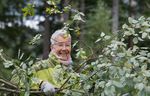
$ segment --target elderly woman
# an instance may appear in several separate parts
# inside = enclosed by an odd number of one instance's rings
[[[62,29],[61,29],[54,32],[51,37],[51,51],[47,60],[44,60],[37,63],[42,64],[47,64],[46,67],[48,64],[48,67],[43,69],[41,68],[35,73],[34,77],[38,79],[38,83],[34,85],[37,87],[37,84],[41,91],[42,91],[47,95],[55,92],[55,88],[59,88],[64,82],[67,79],[65,78],[63,73],[67,71],[69,69],[69,65],[72,63],[72,59],[70,54],[71,52],[71,38],[70,34],[68,34],[66,30]]]
[[[51,50],[50,54],[54,54],[62,64],[67,65],[72,63],[71,56],[70,57],[71,49],[71,38],[70,34],[68,34],[66,30],[60,29],[62,30],[58,30],[52,35],[51,40]]]
[[[55,94],[56,89],[62,87],[62,86],[69,76],[73,77],[74,78],[76,74],[73,73],[75,73],[71,68],[72,59],[70,54],[71,52],[71,38],[70,34],[68,34],[66,30],[62,29],[55,31],[52,35],[50,40],[51,42],[51,51],[49,55],[49,58],[45,60],[41,60],[35,63],[31,68],[33,74],[32,77],[31,88],[43,91],[46,95],[52,95],[54,92]],[[21,79],[16,75],[14,75],[11,80],[11,82],[17,85],[19,84],[19,87],[23,88],[24,86],[23,82],[19,80]],[[72,75],[74,76],[71,76]]]

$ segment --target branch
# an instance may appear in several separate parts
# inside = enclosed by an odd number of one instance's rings
[[[72,91],[84,94],[85,93],[80,90],[71,89],[69,89]]]
[[[95,54],[93,54],[89,56],[88,57],[84,62],[82,62],[80,66],[75,69],[75,72],[80,70],[83,66],[85,66],[87,61],[91,60],[92,58],[91,57]]]
[[[72,2],[72,0],[70,0],[66,3],[68,4]]]
[[[150,4],[146,2],[147,3],[145,3],[148,8],[150,8]]]
[[[20,91],[19,90],[15,90],[3,87],[0,87],[0,91],[3,91],[16,93],[20,93]]]
[[[0,83],[1,82],[15,89],[5,88],[7,87],[0,87],[0,91],[10,92],[19,94],[21,92],[19,88],[18,90],[18,87],[14,85],[9,82],[6,81],[2,79],[0,79]],[[36,91],[38,90],[34,91],[31,91],[34,89],[31,89],[30,93],[33,94],[45,94],[41,91]]]
[[[17,86],[14,85],[9,82],[6,81],[2,79],[0,79],[0,83],[1,82],[13,88],[17,89]]]
[[[75,72],[79,70],[82,66],[85,66],[86,62],[90,60],[91,58],[90,57],[94,54],[90,55],[88,59],[83,62],[75,71]],[[63,88],[66,83],[68,82],[71,77],[72,76],[69,76],[59,89],[58,92],[63,90],[65,88]]]
[[[85,66],[87,61],[91,60],[92,58],[91,57],[95,54],[90,54],[92,55],[88,56],[88,58],[83,62],[82,63],[79,67],[75,69],[75,72],[80,70],[81,68],[81,67]],[[72,76],[69,76],[59,89],[58,92],[59,92],[69,87],[70,86],[68,86],[64,88],[63,88],[66,83],[68,82],[71,77]]]
[[[72,76],[69,76],[59,89],[58,92],[62,90],[64,89],[62,89],[67,82],[68,82],[71,77]]]
[[[23,92],[22,91],[14,89],[4,88],[6,87],[0,87],[0,91],[10,92],[19,94],[19,93]],[[30,91],[31,94],[44,94],[44,92],[40,91]]]
[[[91,54],[95,54],[94,53],[91,47],[86,44],[86,43],[81,40],[82,44],[83,44],[88,48],[90,49],[91,53]]]

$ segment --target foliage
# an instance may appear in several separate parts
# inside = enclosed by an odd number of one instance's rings
[[[35,9],[34,11],[33,6],[32,4],[28,4],[27,7],[23,8],[22,11],[24,12],[24,16],[30,15],[31,16],[35,15],[35,11],[34,13]]]
[[[135,96],[146,96],[150,95],[150,79],[149,81],[150,73],[149,65],[150,61],[149,59],[150,57],[149,48],[144,46],[139,46],[139,44],[150,38],[149,34],[150,30],[150,18],[140,17],[137,21],[129,17],[129,24],[124,24],[122,27],[121,34],[119,38],[115,38],[107,35],[103,32],[100,33],[100,37],[96,40],[94,40],[94,45],[102,46],[102,42],[108,42],[104,45],[103,43],[103,48],[101,53],[94,53],[89,55],[88,57],[86,53],[83,48],[77,50],[76,56],[83,61],[78,67],[75,71],[79,73],[70,73],[70,75],[64,84],[70,85],[66,87],[61,89],[65,94],[62,95],[67,96],[69,95],[74,96],[124,96],[128,95]],[[7,68],[13,67],[12,74],[19,76],[19,80],[23,87],[20,93],[26,96],[29,96],[30,92],[30,87],[33,70],[31,65],[34,65],[35,58],[28,57],[23,59],[23,54],[19,50],[17,59],[5,59],[2,53],[2,50],[0,50],[0,55],[4,62],[3,63],[6,69]],[[75,12],[78,13],[74,16],[73,21],[79,20],[84,21],[82,18],[83,14],[77,11]],[[129,48],[127,47],[126,40],[129,36],[133,37],[132,42],[133,42],[133,46]],[[55,6],[54,9],[47,9],[48,14],[57,13],[61,13]],[[72,22],[67,23],[64,28],[67,30],[77,30],[70,28]],[[38,34],[29,44],[35,44],[40,35]],[[26,15],[32,15],[32,10],[30,14],[28,8],[24,10]],[[108,22],[102,26],[107,27]],[[95,21],[101,20],[100,18],[96,18]],[[31,8],[33,6],[27,6]],[[108,19],[106,16],[106,22]],[[100,50],[100,47],[96,48]],[[41,66],[45,66],[42,63]],[[54,5],[56,3],[51,3]],[[99,27],[97,29],[99,32]]]
[[[0,56],[3,61],[3,64],[5,68],[11,68],[13,69],[11,73],[13,77],[12,76],[12,81],[10,81],[14,83],[15,82],[19,84],[16,84],[21,86],[18,86],[23,88],[20,90],[21,92],[20,94],[24,93],[24,96],[29,96],[30,94],[30,86],[32,82],[32,78],[31,78],[33,74],[33,72],[35,69],[34,70],[32,66],[35,62],[34,63],[35,59],[33,58],[31,57],[33,56],[24,57],[24,53],[22,53],[19,49],[18,54],[18,58],[14,59],[10,59],[10,60],[4,56],[3,50],[1,48],[0,52]],[[40,38],[41,35],[39,34],[37,34],[29,43],[33,45],[37,43],[37,42]],[[14,80],[13,82],[13,78],[15,78]]]
[[[66,88],[61,90],[65,92],[64,96],[68,96],[69,94],[73,96],[77,96],[75,95],[81,96],[85,95],[96,96],[108,96],[123,95],[142,96],[146,96],[150,95],[150,90],[149,92],[150,84],[150,79],[149,81],[150,74],[149,63],[150,63],[149,59],[150,57],[149,48],[145,47],[138,46],[138,42],[142,42],[146,39],[150,39],[149,30],[150,26],[149,21],[150,23],[150,19],[148,18],[141,17],[137,20],[135,20],[129,17],[129,24],[124,24],[122,27],[122,31],[121,31],[123,34],[121,39],[117,39],[117,38],[112,39],[110,44],[109,44],[103,49],[103,53],[98,55],[98,56],[95,60],[90,63],[87,62],[89,58],[83,58],[84,60],[86,59],[87,60],[83,62],[79,68],[84,68],[78,73],[69,76],[74,77],[70,79],[68,75],[68,79],[69,78],[66,84],[70,85]],[[22,63],[18,67],[22,69],[18,72],[25,75],[18,75],[21,76],[27,76],[31,75],[32,71],[30,69],[30,64],[34,64],[29,61],[25,62],[27,63]],[[127,36],[133,36],[133,47],[129,48],[127,48],[127,44],[124,42]],[[8,61],[4,59],[4,63],[5,67],[9,67],[15,64],[18,64],[18,61],[14,60],[12,60]],[[104,34],[105,33],[101,33],[101,35],[97,41],[96,40],[97,45],[101,40],[107,41],[111,38],[109,36]],[[78,57],[82,57],[85,55],[85,51],[82,49],[78,51],[77,55]],[[24,84],[31,84],[28,82],[24,82]],[[15,66],[15,70],[19,69]],[[22,77],[24,81],[26,77]],[[84,63],[84,67],[80,67],[83,65]],[[22,56],[23,55],[19,56],[21,58]],[[29,77],[28,80],[30,80]],[[26,92],[28,92],[27,89]]]
[[[99,53],[100,53],[103,46],[99,45],[101,44],[98,45],[92,42],[95,42],[98,37],[100,36],[101,32],[106,33],[104,34],[109,34],[110,36],[111,32],[111,13],[109,8],[102,0],[98,0],[97,2],[97,6],[92,9],[91,8],[91,13],[88,14],[86,22],[85,29],[83,32],[85,32],[82,34],[85,34],[83,40],[84,38],[85,43],[92,48],[94,48],[93,51],[95,51],[95,50]],[[102,45],[106,44],[108,42],[101,42]],[[87,52],[90,54],[92,53]]]
[[[18,52],[18,58],[14,59],[9,59],[11,60],[7,59],[4,55],[3,57],[2,51],[4,50],[1,50],[1,54],[0,54],[2,61],[3,59],[3,64],[5,67],[6,68],[11,68],[13,69],[12,72],[13,77],[11,77],[16,79],[12,79],[11,82],[17,82],[18,87],[20,88],[19,93],[18,91],[14,91],[16,92],[20,94],[20,95],[23,94],[25,96],[29,96],[31,92],[31,89],[30,89],[32,82],[36,82],[36,80],[33,80],[32,76],[34,71],[35,72],[38,69],[39,70],[43,68],[43,67],[45,68],[49,67],[46,62],[43,65],[42,61],[34,66],[35,62],[34,63],[35,59],[35,58],[32,57],[32,52],[28,57],[24,57],[24,53],[21,53],[20,49]],[[80,17],[85,15],[81,12],[75,11],[75,16],[73,17],[73,21],[65,24],[64,26],[64,30],[68,30],[66,31],[73,30],[77,30],[75,29],[70,28],[70,27],[74,22],[79,21],[83,21],[82,17]],[[24,14],[24,16],[30,15],[34,15],[34,9],[32,4],[28,4],[30,5],[27,5],[27,7],[23,8]],[[28,43],[32,45],[36,44],[39,39],[40,39],[41,35],[39,34],[37,34],[33,39]],[[68,6],[63,8],[65,9],[66,12],[70,7]],[[55,11],[54,13],[49,13],[50,15],[52,14],[61,13],[57,11],[57,12]],[[57,10],[57,7],[54,8],[56,9],[50,9],[51,11],[52,12],[52,10]],[[47,11],[46,9],[45,11]],[[30,46],[29,44],[28,46]]]
[[[81,76],[79,81],[83,84],[81,89],[83,90],[85,95],[96,96],[122,96],[126,95],[137,96],[149,96],[150,94],[149,87],[150,89],[150,81],[149,79],[150,75],[149,62],[150,64],[149,55],[149,49],[148,47],[138,46],[138,43],[143,42],[147,39],[150,39],[149,37],[150,27],[150,23],[149,25],[150,19],[148,18],[144,18],[143,16],[136,20],[135,20],[129,17],[129,24],[125,24],[121,27],[123,28],[121,32],[123,33],[122,38],[120,39],[115,38],[103,49],[103,53],[98,56],[96,60],[89,64],[88,63],[86,67],[83,71],[87,73],[83,75],[81,73],[80,77]],[[133,36],[133,44],[134,44],[132,48],[127,48],[127,44],[123,41],[129,36]],[[106,41],[109,39],[104,36],[104,33],[102,33],[100,38],[97,40],[97,44],[102,40]],[[92,69],[89,73],[89,68]]]

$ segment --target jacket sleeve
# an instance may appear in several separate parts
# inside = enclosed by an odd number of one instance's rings
[[[33,78],[32,88],[36,89],[41,87],[40,86],[40,85],[42,81],[47,81],[57,88],[59,87],[59,83],[55,80],[54,75],[54,69],[52,68],[47,68],[49,69],[45,69],[38,71],[34,73]]]

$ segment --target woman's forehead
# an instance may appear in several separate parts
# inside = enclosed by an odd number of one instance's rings
[[[58,42],[71,42],[71,37],[67,36],[69,37],[59,36],[61,35],[57,36],[57,38],[55,38],[55,41]]]

